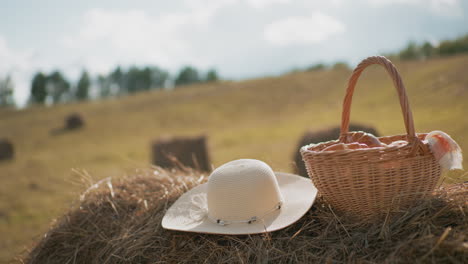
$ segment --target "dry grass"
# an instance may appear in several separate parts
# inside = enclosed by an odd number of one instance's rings
[[[431,197],[408,211],[396,212],[386,220],[373,224],[366,224],[341,217],[338,212],[334,212],[319,198],[311,210],[298,222],[282,230],[268,234],[245,236],[222,236],[186,233],[161,229],[161,221],[165,211],[182,193],[206,180],[206,176],[200,175],[192,171],[176,172],[148,169],[127,177],[111,181],[102,181],[98,188],[89,191],[71,210],[61,217],[23,260],[27,263],[264,263],[269,262],[282,263],[464,263],[468,257],[468,183],[451,185],[439,190]]]
[[[115,177],[135,168],[147,167],[150,162],[150,142],[163,135],[180,136],[208,135],[208,144],[214,166],[239,158],[255,158],[265,161],[277,171],[291,171],[292,155],[303,131],[339,124],[342,100],[347,79],[351,72],[342,70],[297,73],[275,78],[268,78],[238,82],[225,82],[189,87],[170,92],[156,91],[102,101],[69,104],[50,107],[35,107],[19,111],[0,110],[0,138],[8,138],[15,144],[15,160],[0,163],[0,263],[6,262],[28,245],[33,238],[47,231],[50,221],[64,213],[82,186],[77,184],[79,178],[72,170],[76,168],[86,169],[97,180],[111,176]],[[441,129],[455,138],[465,152],[468,148],[468,125],[467,112],[468,92],[468,55],[426,61],[396,63],[406,84],[418,133]],[[351,121],[375,126],[382,135],[401,134],[404,128],[396,93],[384,70],[375,68],[364,73],[356,89],[352,108]],[[49,131],[63,126],[64,117],[75,112],[81,114],[87,124],[82,130],[52,136]],[[445,181],[461,181],[468,180],[467,176],[454,175]],[[468,168],[468,158],[463,165]]]

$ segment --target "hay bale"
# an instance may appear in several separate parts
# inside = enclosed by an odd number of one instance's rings
[[[188,167],[198,169],[202,171],[211,171],[211,165],[208,152],[206,136],[201,136],[197,137],[180,137],[165,139],[157,139],[152,145],[152,162],[153,164],[163,168],[177,168]]]
[[[82,201],[60,218],[22,260],[26,263],[202,263],[289,263],[293,262],[313,263],[463,263],[468,257],[467,235],[468,231],[468,183],[455,185],[449,188],[440,189],[431,197],[409,211],[397,213],[382,223],[367,224],[353,221],[336,214],[319,198],[309,212],[296,223],[280,231],[262,235],[239,236],[211,235],[179,232],[161,229],[161,220],[167,208],[184,192],[205,181],[206,177],[193,171],[175,172],[146,170],[139,175],[113,180],[111,184],[102,183],[84,196]]]
[[[73,130],[78,129],[84,126],[84,120],[81,115],[77,113],[73,113],[73,114],[68,115],[65,120],[65,130]]]
[[[0,139],[0,161],[5,160],[9,160],[14,158],[14,148],[12,142],[11,142],[7,139]]]
[[[340,126],[328,128],[322,130],[316,131],[307,131],[302,135],[294,152],[293,157],[294,162],[293,165],[293,169],[296,174],[306,177],[308,176],[306,168],[299,150],[302,146],[307,145],[313,143],[317,143],[329,141],[338,139],[340,134]],[[350,124],[349,131],[362,131],[366,132],[371,133],[376,136],[380,136],[376,129],[372,127],[359,124]]]

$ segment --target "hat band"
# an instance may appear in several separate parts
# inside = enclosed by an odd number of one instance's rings
[[[231,221],[213,218],[209,215],[208,214],[208,219],[213,222],[219,225],[223,226],[231,224],[241,223],[245,223],[250,224],[259,220],[263,220],[266,216],[276,211],[281,209],[283,203],[284,202],[280,201],[271,209],[264,213],[261,217],[255,216],[252,217],[246,220]]]

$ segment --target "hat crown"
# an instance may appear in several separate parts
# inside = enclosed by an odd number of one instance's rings
[[[276,176],[271,167],[262,161],[250,159],[242,159],[229,162],[215,169],[209,177],[207,191],[208,215],[213,219],[221,219],[225,221],[241,221],[255,217],[260,217],[275,207],[283,200],[277,180]]]

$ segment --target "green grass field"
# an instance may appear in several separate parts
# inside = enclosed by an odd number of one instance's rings
[[[186,136],[207,134],[213,166],[238,158],[255,158],[263,160],[279,171],[290,171],[293,153],[298,139],[305,130],[322,128],[340,123],[341,105],[350,71],[343,69],[336,70],[296,73],[279,77],[236,82],[223,82],[185,87],[172,91],[154,91],[121,98],[83,103],[76,103],[51,107],[34,107],[19,111],[0,110],[0,137],[10,138],[15,143],[16,159],[0,163],[0,262],[8,261],[32,245],[37,238],[46,231],[53,220],[66,210],[91,181],[110,176],[118,177],[150,165],[150,143],[161,136]],[[396,63],[406,85],[414,117],[416,130],[421,133],[439,129],[451,135],[465,151],[468,147],[468,55],[448,58],[434,59],[428,61]],[[390,79],[382,68],[375,66],[365,71],[357,87],[352,108],[351,121],[374,125],[383,135],[403,134],[405,130],[397,96]],[[71,112],[78,112],[85,118],[86,126],[83,130],[56,135],[50,135],[51,130],[62,126],[64,117]],[[451,175],[451,181],[460,181],[468,178],[466,174]],[[463,166],[468,167],[467,160]]]

